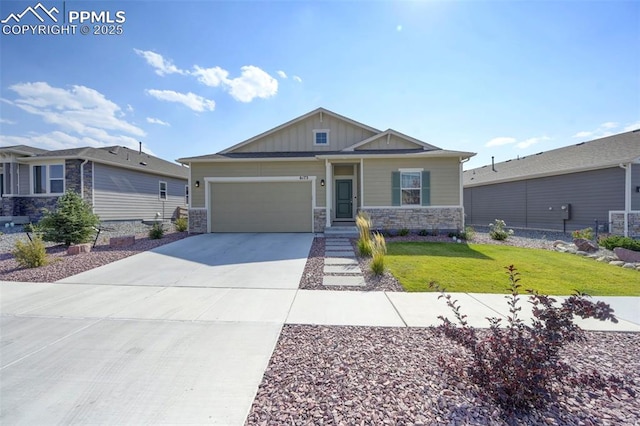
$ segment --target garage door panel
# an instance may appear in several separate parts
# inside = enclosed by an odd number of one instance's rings
[[[212,232],[312,232],[312,191],[310,182],[217,182],[211,184],[210,193],[211,228]]]

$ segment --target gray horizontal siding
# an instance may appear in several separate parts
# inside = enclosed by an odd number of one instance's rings
[[[18,176],[16,176],[16,179],[19,183],[19,188],[18,193],[22,195],[28,195],[31,193],[30,182],[30,166],[26,164],[19,164],[17,168],[14,165],[14,170],[18,170]]]
[[[158,211],[165,218],[171,218],[175,210],[179,206],[186,207],[184,194],[185,190],[186,180],[167,177],[118,168],[101,164],[95,164],[94,173],[94,212],[99,215],[101,220],[130,220],[153,219]],[[168,196],[167,201],[163,202],[159,199],[159,181],[167,182]]]
[[[624,171],[620,167],[600,170],[498,184],[467,188],[464,192],[467,223],[474,225],[485,225],[497,218],[505,220],[508,226],[569,231],[594,226],[594,221],[607,222],[609,210],[624,210]],[[571,218],[563,223],[561,205],[571,204]]]

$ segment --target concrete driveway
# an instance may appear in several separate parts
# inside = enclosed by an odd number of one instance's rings
[[[313,234],[206,234],[192,237],[148,251],[59,281],[63,283],[170,286],[241,288],[297,289],[313,237]]]
[[[53,284],[0,282],[0,424],[243,424],[294,298],[312,240],[312,235],[238,235],[203,235],[186,239]]]

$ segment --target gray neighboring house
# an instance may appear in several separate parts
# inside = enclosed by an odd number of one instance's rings
[[[55,208],[58,198],[67,191],[79,193],[89,202],[102,221],[126,221],[155,219],[158,212],[165,219],[173,217],[178,207],[186,207],[188,203],[188,168],[153,156],[146,153],[119,146],[96,148],[90,147],[50,151],[23,145],[0,147],[0,180],[1,206],[0,215],[3,222],[13,221],[17,223],[29,221],[35,222],[41,218],[43,208],[50,209]]]
[[[508,226],[548,230],[569,231],[595,226],[595,219],[599,222],[599,230],[627,236],[640,236],[640,129],[578,144],[464,171],[464,205],[467,223],[473,225],[486,225],[497,218],[505,220]]]

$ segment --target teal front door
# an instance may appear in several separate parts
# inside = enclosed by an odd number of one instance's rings
[[[336,219],[353,219],[352,192],[352,180],[336,180]]]

